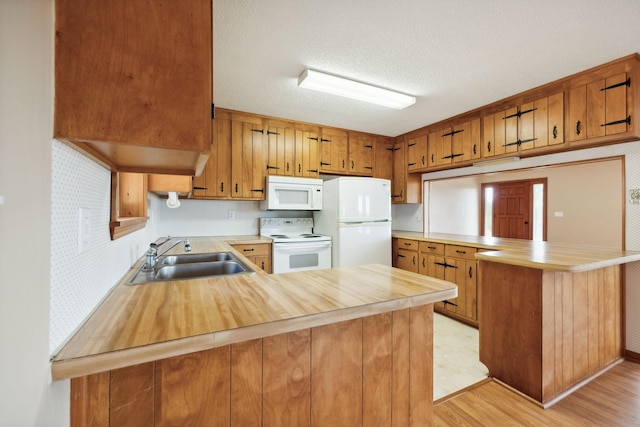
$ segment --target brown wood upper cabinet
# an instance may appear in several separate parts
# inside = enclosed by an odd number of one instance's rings
[[[265,181],[267,166],[266,133],[265,124],[260,117],[239,114],[233,116],[231,120],[231,195],[232,199],[253,200],[265,200]]]
[[[268,142],[267,167],[267,174],[271,175],[292,176],[296,175],[295,150],[296,143],[295,138],[295,132],[293,123],[274,120],[267,120],[266,125],[266,137]]]
[[[482,148],[482,158],[488,158],[503,155],[515,155],[521,151],[551,146],[564,143],[564,93],[560,92],[547,97],[543,97],[530,102],[524,103],[516,107],[512,107],[487,115],[483,119],[484,141]]]
[[[633,111],[632,85],[636,82],[631,78],[632,66],[629,62],[603,69],[577,80],[569,91],[569,141],[574,142],[606,138],[612,135],[623,134],[632,131],[635,120],[632,119]]]
[[[413,203],[421,203],[422,197],[422,179],[420,173],[408,173],[407,168],[407,141],[405,137],[398,137],[393,147],[393,168],[392,191],[391,195],[392,203],[398,204]]]
[[[368,176],[373,176],[374,153],[373,140],[371,135],[365,134],[353,133],[349,132],[349,139],[348,157],[349,165],[349,173],[357,175]]]
[[[437,130],[430,131],[428,136],[427,149],[428,158],[427,162],[428,168],[435,168],[452,164],[467,162],[479,159],[481,155],[480,119],[476,118]]]
[[[193,176],[193,183],[192,198],[213,199],[227,199],[231,198],[231,117],[229,113],[216,110],[216,118],[213,122],[213,144],[211,148],[211,154],[202,173],[198,176]]]
[[[346,174],[348,170],[348,132],[343,130],[328,128],[322,128],[320,142],[320,172],[327,173]]]
[[[69,142],[112,170],[187,175],[196,175],[201,172],[210,153],[212,105],[212,0],[189,0],[185,2],[151,2],[136,0],[124,2],[59,0],[55,2],[55,104],[54,137]]]
[[[408,136],[407,147],[407,168],[408,172],[412,172],[426,169],[428,165],[427,151],[427,132],[416,135],[412,135]]]
[[[319,177],[320,169],[319,160],[318,156],[320,135],[318,127],[312,125],[296,124],[295,129],[295,167],[294,174],[295,176],[315,178]]]

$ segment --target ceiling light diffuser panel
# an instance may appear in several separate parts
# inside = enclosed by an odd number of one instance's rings
[[[307,69],[299,76],[298,83],[299,87],[315,90],[331,94],[372,103],[396,109],[403,109],[416,103],[416,97],[386,89],[351,80],[341,77],[324,73],[315,70]]]

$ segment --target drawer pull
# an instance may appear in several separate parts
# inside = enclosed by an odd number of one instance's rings
[[[460,254],[464,254],[462,255],[466,254],[466,251],[460,250],[456,250],[456,253]]]
[[[455,306],[455,307],[459,306],[455,303],[451,302],[447,300],[444,300],[443,302],[446,307],[447,303],[449,305]]]
[[[401,254],[397,254],[397,257],[404,258],[405,258],[407,257]]]
[[[425,258],[422,258],[422,265],[424,269],[426,266],[425,262]]]
[[[404,241],[404,245],[407,246],[411,246],[412,244],[413,243],[405,242]]]
[[[472,267],[469,267],[469,273],[468,271],[469,277],[470,278],[474,277],[472,275]]]
[[[427,248],[431,250],[436,250],[436,247],[434,246],[428,246]]]
[[[252,248],[246,248],[248,249],[243,249],[244,252],[252,252],[256,249]]]

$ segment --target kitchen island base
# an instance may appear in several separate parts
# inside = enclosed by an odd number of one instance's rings
[[[209,425],[213,426],[370,425],[413,426],[432,425],[433,304],[419,306],[232,344],[198,352],[71,379],[71,426],[126,426]]]
[[[623,346],[621,265],[616,265],[579,272],[561,272],[485,261],[481,261],[480,324],[480,361],[488,367],[490,375],[548,407],[567,394],[578,385],[598,375],[622,358]]]

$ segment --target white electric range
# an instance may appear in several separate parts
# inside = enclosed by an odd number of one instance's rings
[[[313,233],[313,218],[260,218],[260,236],[272,238],[272,270],[274,274],[280,273],[331,268],[331,237]]]

